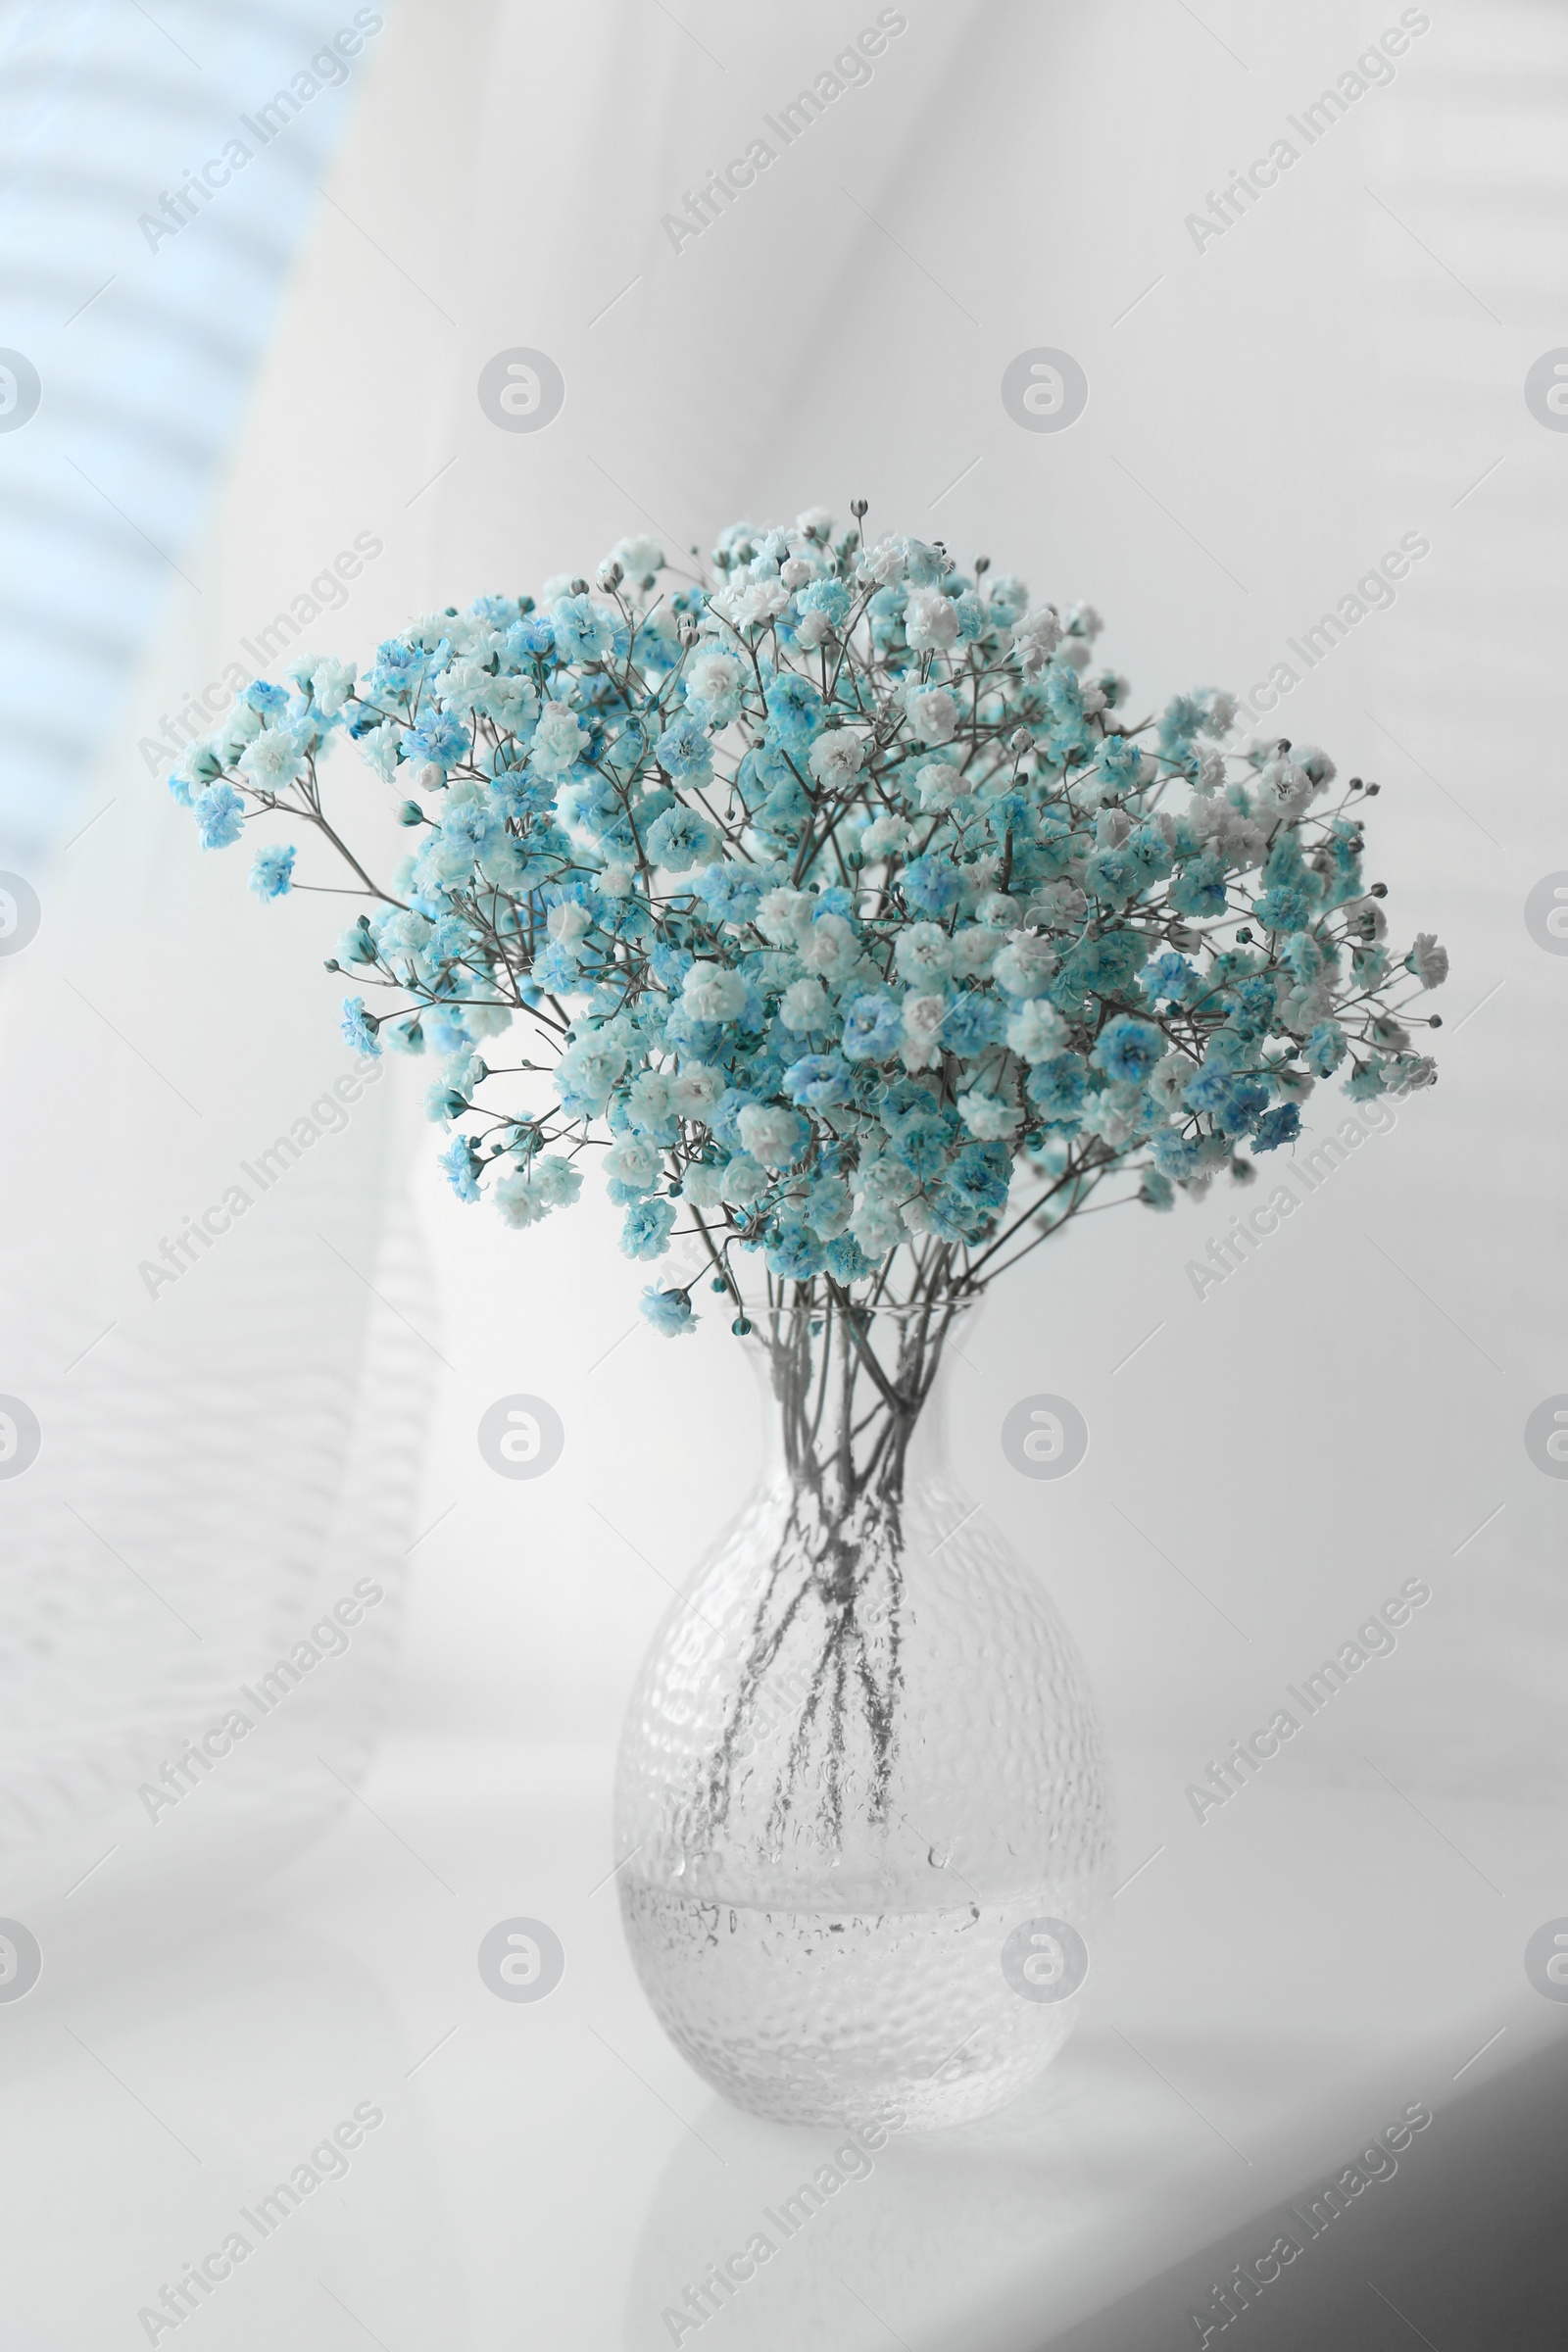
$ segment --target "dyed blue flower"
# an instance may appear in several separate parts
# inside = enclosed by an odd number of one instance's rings
[[[639,1309],[656,1331],[666,1337],[681,1336],[693,1332],[696,1324],[688,1294],[652,1285],[644,1289]]]
[[[678,806],[665,810],[647,831],[647,852],[652,862],[672,872],[682,872],[712,856],[719,844],[719,836],[711,824],[690,808]]]
[[[471,738],[467,726],[451,713],[431,711],[426,713],[404,736],[405,759],[416,761],[433,762],[445,772],[466,760]]]
[[[799,612],[821,612],[835,630],[841,627],[853,606],[849,589],[839,580],[813,581],[796,593],[796,603]]]
[[[208,785],[190,805],[202,848],[215,849],[230,846],[240,838],[245,804],[241,795],[225,782]]]
[[[556,996],[581,991],[587,986],[577,955],[569,947],[554,942],[533,960],[530,976],[537,988]]]
[[[927,854],[914,858],[905,867],[901,879],[902,891],[907,905],[924,914],[942,916],[951,912],[961,895],[962,878],[956,867],[947,858]]]
[[[1112,1082],[1139,1085],[1147,1078],[1165,1051],[1165,1042],[1159,1031],[1151,1024],[1121,1015],[1106,1024],[1093,1050],[1091,1059]]]
[[[675,1206],[666,1197],[637,1200],[628,1209],[622,1225],[620,1247],[625,1254],[635,1259],[652,1259],[665,1252],[676,1216]]]
[[[825,1253],[826,1270],[840,1286],[847,1286],[861,1280],[873,1271],[873,1262],[853,1235],[846,1233],[828,1245]]]
[[[903,1037],[902,1011],[899,1003],[890,997],[865,994],[855,1000],[845,1014],[842,1052],[850,1061],[877,1061],[889,1059],[898,1049]]]
[[[1296,1140],[1300,1131],[1299,1109],[1293,1103],[1284,1103],[1266,1112],[1256,1125],[1251,1138],[1252,1148],[1255,1152],[1271,1151]]]
[[[1190,1110],[1212,1118],[1222,1134],[1233,1135],[1247,1131],[1269,1102],[1267,1089],[1243,1074],[1221,1068],[1204,1068],[1187,1085],[1182,1098],[1184,1105]]]
[[[1341,1063],[1348,1050],[1348,1039],[1337,1021],[1321,1020],[1314,1026],[1306,1041],[1303,1054],[1309,1068],[1320,1079],[1329,1076]]]
[[[1183,1003],[1201,993],[1198,972],[1185,956],[1168,950],[1146,966],[1140,978],[1140,986],[1152,1003]]]
[[[262,899],[270,900],[287,894],[291,887],[292,872],[297,853],[295,845],[268,845],[257,851],[249,877],[249,887]]]
[[[1011,1161],[1006,1146],[995,1143],[970,1143],[956,1155],[945,1180],[948,1188],[977,1206],[990,1210],[1001,1206],[1006,1200],[1010,1185]]]
[[[367,1013],[363,997],[343,999],[341,1032],[345,1039],[361,1053],[379,1057],[381,1051],[376,1032],[377,1024],[374,1017]]]
[[[1315,910],[1313,899],[1303,888],[1294,885],[1282,885],[1266,891],[1254,900],[1252,909],[1254,917],[1270,931],[1299,932],[1310,921]]]
[[[827,1247],[797,1211],[785,1208],[772,1221],[765,1236],[764,1252],[769,1270],[781,1280],[808,1281],[826,1265]]]
[[[437,1158],[459,1200],[469,1203],[477,1201],[480,1197],[477,1179],[477,1159],[472,1144],[465,1137],[458,1137]]]
[[[1206,852],[1187,865],[1171,884],[1168,896],[1173,910],[1187,919],[1201,919],[1223,914],[1227,904],[1226,872],[1222,858],[1213,851]]]
[[[685,710],[659,736],[656,754],[660,764],[671,776],[704,780],[711,773],[711,742],[702,719]]]
[[[831,1054],[809,1054],[798,1059],[785,1070],[782,1083],[784,1091],[792,1102],[810,1108],[819,1108],[848,1102],[851,1098],[853,1073],[841,1055]]]
[[[549,621],[555,650],[562,662],[584,663],[603,661],[613,649],[617,632],[617,616],[612,608],[595,603],[589,594],[581,594],[560,600],[552,609]]]
[[[995,997],[974,991],[963,991],[950,1000],[943,1017],[941,1035],[943,1044],[961,1058],[972,1057],[1000,1039],[1005,1024],[1005,1016]]]
[[[1035,1064],[1024,1086],[1027,1097],[1045,1115],[1049,1124],[1076,1120],[1083,1103],[1087,1088],[1087,1065],[1080,1054],[1068,1053]]]
[[[755,867],[726,860],[707,866],[696,887],[704,905],[715,921],[741,927],[750,921],[770,880]]]
[[[1097,759],[1097,765],[1110,794],[1120,794],[1133,788],[1139,780],[1142,756],[1138,746],[1132,737],[1115,734],[1102,741]]]
[[[775,676],[767,685],[764,698],[772,731],[778,743],[792,753],[806,752],[822,728],[822,696],[809,680],[791,670]]]
[[[286,690],[272,682],[257,679],[246,689],[243,698],[244,703],[270,720],[274,720],[287,711],[290,698]]]

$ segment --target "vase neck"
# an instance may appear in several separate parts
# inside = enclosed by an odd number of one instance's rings
[[[860,1497],[897,1497],[910,1480],[946,1473],[946,1389],[950,1364],[973,1316],[973,1307],[937,1306],[924,1315],[906,1310],[849,1310],[769,1306],[753,1313],[753,1334],[744,1342],[758,1380],[763,1420],[764,1475],[768,1483],[811,1484],[839,1510]]]

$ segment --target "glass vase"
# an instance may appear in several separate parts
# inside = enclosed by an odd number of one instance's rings
[[[1019,1559],[947,1467],[943,1391],[966,1317],[950,1303],[865,1311],[800,1295],[756,1310],[745,1349],[760,1377],[767,1445],[760,1484],[665,1620],[642,1667],[623,1731],[617,1773],[615,1847],[623,1923],[640,1980],[663,2027],[692,2065],[736,2105],[779,2121],[839,2125],[900,2118],[919,2128],[965,2122],[1008,2100],[1058,2052],[1072,2029],[1111,1870],[1109,1813],[1094,1708],[1074,1645],[1036,1571]]]

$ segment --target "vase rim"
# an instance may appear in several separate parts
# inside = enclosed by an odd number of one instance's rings
[[[880,1321],[933,1319],[970,1314],[981,1301],[977,1294],[958,1298],[909,1302],[895,1300],[866,1301],[851,1299],[848,1309],[834,1301],[782,1301],[750,1296],[742,1289],[739,1301],[748,1317],[757,1320],[776,1315],[793,1317],[805,1312],[817,1319],[832,1315],[843,1318],[852,1313]]]

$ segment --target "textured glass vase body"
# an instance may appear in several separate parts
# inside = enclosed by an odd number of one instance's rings
[[[1110,1868],[1109,1819],[1095,1714],[1075,1648],[1035,1569],[1019,1559],[947,1468],[942,1390],[953,1354],[952,1329],[933,1319],[880,1311],[858,1326],[794,1310],[760,1315],[747,1348],[760,1374],[769,1440],[761,1484],[661,1629],[639,1676],[622,1738],[616,1790],[616,1855],[623,1921],[642,1984],[672,2040],[726,2098],[778,2121],[839,2124],[897,2114],[919,2127],[964,2122],[1012,2097],[1063,2045],[1080,2004],[1020,1985],[1017,1932],[1040,1920],[1065,1921],[1093,1948]]]

